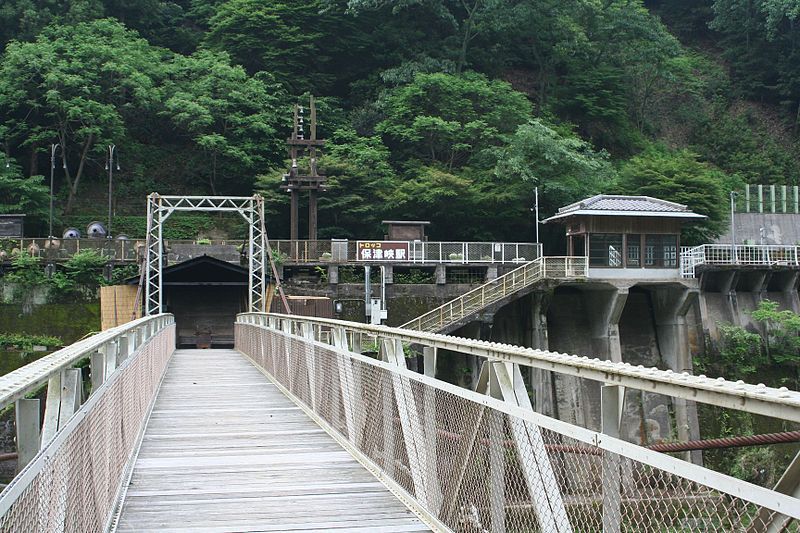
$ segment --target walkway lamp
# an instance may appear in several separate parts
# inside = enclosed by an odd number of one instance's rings
[[[736,244],[735,219],[735,199],[739,194],[735,191],[730,191],[730,217],[731,239],[731,248],[732,252],[731,257],[733,263],[738,263]]]
[[[120,170],[118,159],[118,155],[116,155],[116,147],[113,143],[108,146],[107,158],[105,168],[108,172],[108,215],[107,238],[111,239],[112,211],[113,181],[113,170],[115,163],[116,165],[116,171]],[[115,161],[115,155],[116,157],[116,162]]]
[[[65,154],[63,147],[59,143],[51,144],[51,148],[50,187],[49,218],[48,240],[53,238],[53,222],[54,200],[54,179],[55,159],[57,151],[61,146],[62,164],[63,169],[67,169]]]

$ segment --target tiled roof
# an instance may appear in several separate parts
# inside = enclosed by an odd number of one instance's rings
[[[647,196],[606,195],[600,194],[566,206],[559,209],[558,213],[546,221],[558,219],[573,215],[603,215],[634,216],[654,216],[704,219],[706,217],[691,212],[686,205]]]

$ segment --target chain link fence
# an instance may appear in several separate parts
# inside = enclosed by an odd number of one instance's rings
[[[282,330],[240,321],[236,326],[236,346],[266,372],[311,415],[343,443],[400,496],[410,498],[411,506],[432,525],[463,532],[671,531],[765,531],[778,511],[796,519],[800,514],[797,499],[720,474],[676,458],[561,421],[352,352],[315,342],[320,333],[312,323],[278,322]],[[343,333],[338,342],[348,343]]]

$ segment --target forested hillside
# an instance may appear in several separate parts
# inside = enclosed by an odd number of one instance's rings
[[[329,177],[328,191],[320,199],[320,237],[376,236],[382,218],[432,219],[432,238],[532,240],[533,187],[539,186],[543,216],[568,202],[599,191],[649,194],[684,203],[712,218],[688,237],[699,242],[712,237],[725,221],[727,192],[746,183],[800,184],[800,0],[369,0],[124,0],[4,0],[0,5],[0,145],[7,161],[0,168],[0,211],[29,213],[31,232],[46,234],[51,143],[61,144],[56,159],[57,218],[64,223],[86,217],[104,218],[107,185],[106,150],[115,143],[121,160],[114,193],[115,215],[143,215],[144,195],[154,190],[164,193],[247,194],[260,190],[268,200],[272,236],[288,236],[288,196],[277,188],[287,164],[284,141],[289,134],[292,104],[317,96],[321,135],[328,140],[320,170]]]

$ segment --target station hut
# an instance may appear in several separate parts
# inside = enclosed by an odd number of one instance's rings
[[[555,215],[545,220],[544,223],[559,223],[566,226],[568,256],[587,256],[590,276],[637,278],[678,278],[681,227],[685,224],[699,221],[708,217],[690,211],[686,205],[647,196],[629,196],[600,194],[560,208]]]

